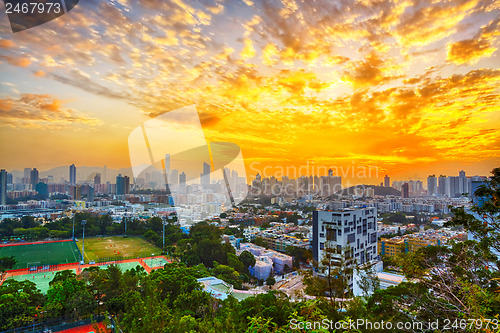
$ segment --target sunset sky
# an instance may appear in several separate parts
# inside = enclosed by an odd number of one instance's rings
[[[192,104],[196,105],[207,141],[231,141],[241,147],[249,178],[254,177],[256,168],[298,166],[313,163],[317,166],[377,166],[381,174],[366,181],[376,184],[387,172],[393,179],[426,178],[429,173],[456,175],[462,168],[470,175],[487,175],[492,168],[500,166],[500,2],[455,0],[333,1],[176,0],[116,1],[82,0],[71,12],[46,24],[13,34],[1,4],[0,30],[0,167],[8,170],[34,167],[44,170],[60,165],[129,167],[128,137],[132,130],[145,121],[162,113]]]

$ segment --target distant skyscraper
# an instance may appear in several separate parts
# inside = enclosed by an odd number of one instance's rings
[[[329,176],[328,182],[329,186],[327,187],[329,187],[328,192],[329,190],[329,195],[336,193],[342,190],[341,181],[341,177],[339,176]]]
[[[2,169],[0,171],[0,205],[6,205],[7,191],[7,174],[6,170]]]
[[[402,198],[409,198],[409,187],[410,189],[409,183],[404,183],[402,186],[401,190],[401,194]]]
[[[101,175],[100,173],[96,173],[96,175],[94,177],[94,185],[98,185],[101,184]]]
[[[30,178],[30,174],[31,170],[30,168],[25,168],[24,171],[24,178],[28,179]]]
[[[473,176],[470,183],[470,191],[469,196],[471,197],[473,204],[481,206],[483,205],[483,203],[488,199],[483,197],[479,197],[475,195],[476,189],[477,191],[480,186],[485,185],[485,183],[486,179],[482,179],[482,178],[477,176]]]
[[[165,172],[168,177],[170,174],[170,154],[166,154],[165,157]]]
[[[82,189],[80,185],[71,185],[69,188],[70,196],[71,196],[73,200],[79,200],[81,199],[81,195]]]
[[[36,185],[39,181],[39,171],[35,168],[33,168],[30,173],[30,183],[33,190],[35,190]]]
[[[70,185],[72,185],[76,184],[76,167],[73,163],[69,168],[69,181]]]
[[[180,193],[185,194],[186,192],[186,175],[183,171],[179,176],[179,191]]]
[[[384,187],[390,187],[390,177],[387,175],[385,175],[384,180]]]
[[[417,193],[421,193],[423,189],[423,184],[421,180],[417,180],[415,184],[415,190]]]
[[[211,169],[210,164],[206,163],[203,163],[203,172],[201,176],[201,184],[204,185],[210,185],[210,177]]]
[[[164,165],[164,179],[166,191],[167,196],[171,195],[172,192],[170,180],[170,154],[165,154]]]
[[[119,175],[116,178],[116,194],[119,195],[124,195],[126,194],[125,185],[125,179],[121,174],[117,174]]]
[[[129,194],[130,184],[130,177],[126,176],[122,177],[124,178],[124,194]]]
[[[435,196],[438,194],[437,179],[435,176],[436,175],[429,175],[431,176],[427,177],[427,194],[430,196]]]
[[[449,197],[460,197],[460,196],[462,192],[460,192],[460,178],[455,176],[450,176],[449,178],[448,176],[449,186]]]
[[[438,181],[438,192],[441,197],[450,197],[450,183],[448,178],[444,175],[440,175]]]
[[[459,173],[459,190],[460,194],[469,192],[468,185],[468,181],[465,174],[465,171],[461,170]]]

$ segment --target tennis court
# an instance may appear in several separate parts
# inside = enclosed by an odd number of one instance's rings
[[[21,275],[11,276],[6,279],[10,281],[10,279],[18,281],[22,281],[26,280],[31,281],[35,283],[38,289],[40,289],[43,294],[46,294],[49,288],[49,284],[52,280],[57,272],[52,271],[50,272],[41,272]],[[72,272],[76,274],[76,269],[71,269]]]
[[[157,258],[148,259],[144,259],[145,264],[149,266],[151,268],[163,267],[164,265],[168,263],[168,262],[165,258],[161,257],[157,257]]]
[[[138,265],[142,267],[140,263],[137,261],[132,261],[134,262],[129,262],[114,264],[123,272],[124,272],[133,268],[136,268],[137,264]],[[106,269],[109,265],[107,264],[105,265],[100,265],[98,266],[102,269]]]
[[[21,269],[36,266],[60,264],[72,263],[79,262],[81,259],[80,252],[73,241],[66,241],[62,242],[33,243],[20,245],[4,246],[0,247],[0,257],[12,256],[16,259],[16,263],[13,269]]]
[[[228,293],[230,289],[229,287],[221,283],[217,284],[213,284],[209,286],[216,291],[222,292],[224,293]]]

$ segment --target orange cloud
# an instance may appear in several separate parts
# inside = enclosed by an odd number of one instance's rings
[[[64,108],[61,101],[49,95],[29,94],[22,94],[20,98],[16,99],[10,98],[0,99],[0,126],[36,128],[46,127],[51,128],[57,128],[62,126],[66,126],[77,123],[93,126],[99,123],[97,119],[84,116],[72,109]]]
[[[12,56],[4,56],[0,58],[0,59],[4,59],[10,64],[14,66],[23,67],[27,67],[31,64],[31,60],[29,58],[21,56],[22,57]]]
[[[458,65],[467,64],[467,63],[472,64],[477,62],[482,58],[491,56],[498,48],[494,46],[494,42],[500,34],[498,31],[499,20],[491,21],[487,26],[482,28],[474,38],[469,39],[450,44],[448,48],[448,60]]]
[[[37,77],[42,77],[46,75],[46,73],[44,71],[40,70],[36,71],[35,70],[34,75]]]
[[[394,78],[385,73],[388,72],[388,66],[378,55],[372,52],[362,60],[356,61],[348,65],[349,69],[344,74],[343,79],[352,84],[356,88],[360,88],[370,86],[375,86],[384,83],[393,79]]]
[[[0,39],[0,48],[10,48],[14,46],[15,45],[13,41],[12,40],[4,39]]]

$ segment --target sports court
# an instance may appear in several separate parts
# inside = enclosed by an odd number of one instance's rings
[[[12,256],[16,259],[16,263],[13,269],[20,269],[37,266],[72,263],[79,262],[81,259],[80,253],[74,242],[71,239],[70,241],[54,242],[47,242],[33,243],[18,245],[0,246],[0,257]]]
[[[40,289],[43,294],[46,294],[49,288],[49,284],[52,280],[57,272],[58,271],[48,271],[44,272],[30,273],[19,275],[11,275],[9,272],[5,280],[9,280],[11,279],[19,281],[29,280],[35,283],[37,288]],[[137,267],[138,265],[142,267],[139,261],[132,261],[128,262],[123,262],[114,264],[123,272]],[[97,266],[104,270],[112,263],[104,265],[90,265],[93,266]],[[76,269],[68,269],[76,274],[78,274]]]
[[[52,271],[48,272],[42,272],[20,275],[18,275],[7,277],[7,280],[12,279],[12,280],[21,281],[27,280],[35,283],[38,289],[40,289],[43,294],[46,294],[49,288],[49,284],[55,276],[56,272]],[[71,269],[69,270],[76,274],[76,269]]]
[[[155,257],[157,258],[145,259],[144,260],[145,264],[149,266],[151,268],[155,268],[162,267],[169,262],[164,258],[162,257]]]
[[[124,272],[133,268],[136,268],[136,266],[142,266],[139,261],[133,261],[131,262],[126,262],[114,264],[115,265],[123,272]],[[110,264],[105,264],[107,265],[100,265],[98,266],[102,269],[106,269]]]

